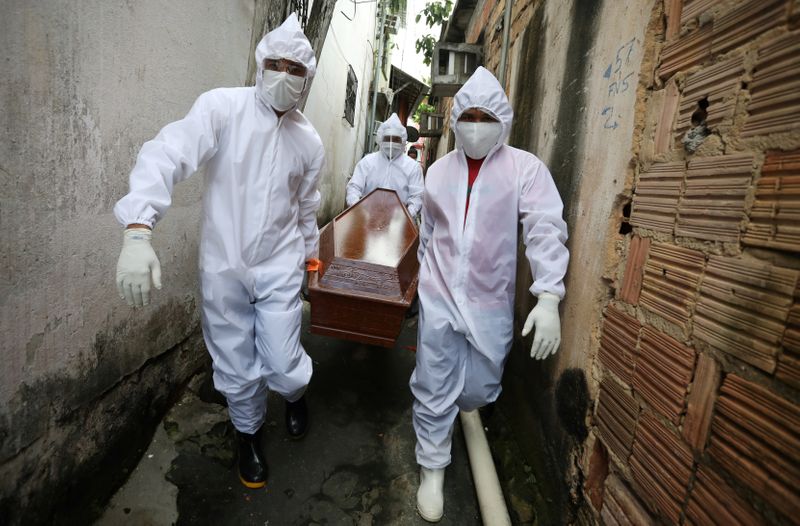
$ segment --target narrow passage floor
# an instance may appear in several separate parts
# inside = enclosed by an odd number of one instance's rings
[[[152,443],[126,485],[116,495],[98,524],[160,524],[271,525],[427,525],[414,511],[419,470],[414,457],[415,438],[411,422],[412,397],[407,384],[415,362],[416,318],[407,321],[395,349],[385,349],[309,334],[306,303],[302,340],[314,363],[314,374],[307,395],[312,425],[303,441],[290,441],[283,425],[284,403],[278,396],[270,395],[263,447],[269,463],[269,477],[266,489],[249,491],[239,483],[235,465],[234,434],[221,400],[212,387],[208,372],[195,378],[162,423]],[[441,524],[467,526],[481,523],[462,434],[458,426],[454,434],[453,463],[447,470],[445,489],[445,516]]]

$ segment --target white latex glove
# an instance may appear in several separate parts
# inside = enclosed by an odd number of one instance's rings
[[[531,350],[531,358],[538,359],[544,359],[557,351],[560,344],[560,321],[558,309],[560,298],[553,293],[540,293],[537,304],[532,310],[528,316],[522,331],[522,337],[527,336],[535,326],[534,338]]]
[[[117,266],[116,279],[120,298],[126,300],[128,305],[139,307],[149,304],[150,300],[151,280],[156,289],[161,289],[161,270],[159,261],[150,243],[153,232],[145,228],[130,228],[125,230],[123,238],[123,244]]]

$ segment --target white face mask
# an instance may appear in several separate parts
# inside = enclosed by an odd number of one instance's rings
[[[456,133],[466,155],[473,159],[483,159],[498,142],[502,132],[502,126],[500,122],[459,122],[456,123]]]
[[[270,70],[263,70],[261,85],[261,94],[264,100],[277,111],[287,111],[297,104],[300,99],[306,81],[305,77],[300,77],[284,72],[278,72]]]
[[[389,141],[383,141],[380,146],[382,152],[390,159],[395,159],[402,151],[401,144]]]

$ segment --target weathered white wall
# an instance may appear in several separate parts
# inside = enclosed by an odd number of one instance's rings
[[[325,223],[345,207],[345,186],[356,164],[363,155],[364,136],[368,118],[369,96],[369,87],[373,71],[373,58],[371,46],[375,46],[375,3],[358,4],[354,13],[352,1],[338,0],[321,55],[318,60],[318,70],[311,89],[304,113],[315,126],[325,145],[326,161],[320,185],[323,202],[318,216],[321,223]],[[348,65],[352,66],[358,80],[358,88],[353,127],[344,117]],[[342,11],[354,20],[348,20]]]
[[[538,134],[533,139],[538,146],[534,152],[547,163],[556,178],[561,175],[559,161],[571,156],[573,174],[572,194],[562,196],[569,209],[571,262],[566,282],[567,294],[564,304],[562,346],[557,358],[556,376],[564,369],[572,367],[586,368],[594,343],[591,323],[598,320],[606,288],[603,283],[607,251],[618,227],[622,204],[618,197],[624,193],[626,182],[632,175],[632,142],[637,91],[641,74],[644,80],[652,76],[652,71],[641,71],[644,37],[652,10],[654,0],[642,0],[635,2],[604,2],[596,20],[597,31],[588,54],[584,56],[589,71],[582,87],[583,99],[580,103],[580,128],[564,127],[562,105],[576,103],[565,97],[562,82],[571,78],[564,70],[576,66],[567,56],[570,34],[581,29],[562,2],[547,2],[545,16],[547,23],[544,52],[547,75],[543,75],[540,82],[543,87],[540,111],[535,115],[517,117],[537,120]]]
[[[0,19],[0,55],[3,67],[0,103],[0,336],[3,364],[0,368],[0,499],[14,498],[23,504],[37,485],[58,481],[60,468],[40,459],[73,445],[70,426],[85,426],[85,436],[103,421],[81,421],[80,414],[146,363],[197,333],[196,253],[203,177],[198,176],[178,187],[172,208],[155,230],[154,246],[162,264],[164,289],[154,294],[152,306],[134,311],[117,296],[113,278],[123,232],[111,213],[113,205],[127,190],[127,178],[141,144],[155,135],[161,126],[184,115],[199,94],[213,87],[243,85],[246,76],[253,18],[253,0],[219,2],[214,0],[50,1],[6,0]],[[87,437],[77,458],[91,457],[94,446]],[[198,346],[184,360],[197,362],[206,352]]]
[[[516,341],[505,370],[503,399],[519,443],[529,463],[552,466],[555,472],[544,477],[551,482],[539,488],[553,498],[554,517],[565,521],[581,477],[575,476],[575,458],[587,434],[587,418],[596,385],[591,371],[598,341],[596,333],[607,293],[608,255],[620,239],[619,230],[626,186],[632,182],[634,142],[635,110],[652,75],[652,60],[647,60],[643,44],[655,0],[620,2],[585,0],[519,0],[514,2],[509,55],[511,59],[507,85],[516,116],[509,143],[539,156],[549,168],[562,195],[570,236],[568,243],[571,259],[566,278],[566,298],[562,305],[562,343],[557,355],[541,362],[529,359],[532,337],[521,339],[520,330],[535,301],[528,291],[531,281],[529,265],[520,251],[516,306]],[[468,38],[476,38],[484,28],[497,28],[503,16],[504,1],[484,10],[480,2],[471,20]],[[502,40],[497,31],[486,30],[483,41],[486,67],[498,67]],[[521,436],[536,437],[541,429],[548,447]]]

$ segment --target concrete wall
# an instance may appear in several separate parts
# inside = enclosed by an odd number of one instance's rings
[[[512,25],[512,53],[520,58],[511,64],[508,78],[515,78],[514,101],[517,118],[510,143],[536,153],[550,168],[565,204],[565,218],[569,226],[571,259],[566,281],[567,294],[562,306],[562,346],[557,355],[544,363],[531,361],[528,356],[529,340],[517,341],[505,378],[518,423],[532,425],[537,420],[543,427],[548,446],[556,461],[556,469],[570,492],[558,491],[564,506],[572,510],[580,503],[575,491],[582,482],[573,465],[586,435],[586,413],[595,388],[589,373],[596,344],[596,326],[604,297],[605,255],[613,241],[622,207],[619,195],[624,192],[628,173],[632,173],[630,163],[635,111],[640,78],[648,76],[647,65],[642,65],[644,37],[654,1],[622,2],[573,1],[568,10],[562,1],[528,6],[517,5],[516,26]],[[517,310],[518,329],[535,302],[527,292],[530,281],[528,266],[523,261],[519,270]]]
[[[354,12],[352,2],[340,0],[334,13],[325,43],[318,61],[318,70],[304,112],[322,137],[326,152],[326,161],[319,188],[324,200],[318,216],[321,225],[326,223],[345,208],[345,188],[356,164],[363,155],[364,136],[368,118],[370,83],[373,71],[373,57],[371,45],[375,46],[376,23],[375,19],[376,3],[358,4]],[[352,66],[358,80],[358,90],[353,126],[344,117],[348,65]],[[348,20],[342,11],[354,20]]]
[[[46,521],[55,505],[85,501],[96,487],[114,485],[167,404],[169,395],[205,358],[198,331],[196,268],[197,235],[203,185],[200,175],[176,188],[174,205],[155,231],[154,246],[162,262],[164,289],[154,294],[153,305],[134,311],[118,298],[113,275],[121,243],[121,230],[111,213],[113,205],[127,190],[127,178],[140,145],[165,124],[184,115],[201,92],[214,87],[243,85],[246,76],[254,15],[254,1],[221,1],[37,2],[14,0],[4,3],[0,39],[3,68],[0,121],[0,325],[3,364],[0,368],[0,521],[4,523]]]

